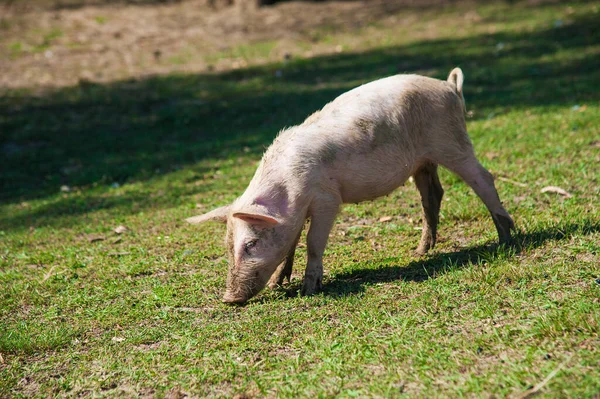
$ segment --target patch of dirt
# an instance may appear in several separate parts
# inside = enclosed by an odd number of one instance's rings
[[[589,252],[584,252],[586,253],[577,253],[575,256],[577,260],[577,261],[582,262],[588,263],[597,262],[600,260],[600,255]]]
[[[40,384],[31,377],[23,377],[18,383],[18,388],[19,392],[23,394],[26,397],[32,397],[40,394]]]
[[[276,347],[269,351],[269,357],[294,358],[298,358],[299,356],[299,351],[296,349],[292,347],[288,346],[279,346],[281,347]]]
[[[154,350],[158,349],[163,345],[163,341],[158,341],[160,342],[156,342],[149,344],[141,344],[136,346],[136,348],[140,350],[145,352]]]
[[[425,8],[447,3],[449,0],[371,0],[315,2],[290,1],[256,9],[238,6],[222,7],[211,6],[209,0],[190,0],[174,2],[106,2],[75,0],[66,3],[38,0],[34,2],[0,2],[0,87],[12,88],[49,86],[57,87],[79,83],[102,82],[173,72],[203,73],[247,66],[248,61],[241,46],[258,42],[271,42],[262,57],[283,60],[290,57],[286,44],[301,39],[308,42],[318,40],[314,35],[325,35],[343,30],[348,31],[387,19],[395,24],[408,23],[415,20],[416,14],[406,14],[401,21],[396,14],[404,10]],[[258,57],[252,55],[252,63]]]
[[[216,307],[211,306],[207,306],[203,307],[174,307],[166,309],[175,312],[189,313],[202,314],[207,314],[209,315],[214,313],[217,309]]]
[[[189,396],[186,392],[179,388],[172,388],[172,389],[168,391],[167,395],[165,397],[168,399],[179,399],[186,398]]]
[[[149,398],[154,398],[156,397],[156,393],[154,389],[152,388],[147,387],[145,388],[141,388],[136,390],[135,393],[136,394],[138,398],[144,398],[142,399]]]

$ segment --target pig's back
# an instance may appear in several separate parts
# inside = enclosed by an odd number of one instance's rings
[[[389,193],[408,179],[421,158],[426,157],[427,143],[431,138],[427,137],[437,124],[446,123],[439,120],[455,102],[458,108],[458,98],[451,85],[447,82],[415,75],[397,75],[365,84],[341,95],[322,109],[309,117],[299,128],[296,139],[299,150],[292,152],[302,155],[296,160],[302,165],[317,165],[328,181],[335,181],[344,202],[356,202],[372,199]]]
[[[318,114],[318,122],[323,127],[343,127],[352,129],[356,126],[360,126],[364,119],[381,123],[388,121],[394,123],[393,117],[401,117],[405,119],[413,115],[417,118],[422,112],[444,105],[448,97],[457,98],[454,89],[448,82],[417,75],[395,75],[362,85],[342,94],[324,107]]]

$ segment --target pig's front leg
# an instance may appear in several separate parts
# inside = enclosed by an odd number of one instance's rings
[[[310,214],[311,219],[310,226],[307,236],[307,251],[308,259],[303,284],[301,291],[301,295],[311,295],[322,288],[323,268],[322,260],[328,237],[338,212],[341,201],[337,197],[331,196],[327,196],[329,197],[316,199],[311,207]]]
[[[301,235],[301,231],[294,241],[292,246],[287,255],[285,260],[279,265],[277,269],[268,282],[268,286],[270,289],[274,289],[282,285],[285,279],[290,283],[293,266],[295,251],[299,240]]]

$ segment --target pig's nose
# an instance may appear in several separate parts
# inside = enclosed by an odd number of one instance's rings
[[[242,297],[236,296],[228,292],[226,292],[222,300],[224,303],[231,304],[242,304],[246,302],[246,299]]]

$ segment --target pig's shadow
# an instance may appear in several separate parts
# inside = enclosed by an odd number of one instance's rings
[[[559,225],[551,228],[528,232],[520,232],[515,235],[511,244],[507,245],[488,244],[481,245],[450,253],[436,253],[421,259],[414,260],[405,265],[398,265],[392,264],[397,258],[387,258],[377,261],[383,264],[378,268],[360,269],[334,275],[326,279],[323,285],[323,294],[327,296],[342,296],[356,294],[364,291],[366,286],[376,283],[400,280],[418,282],[422,282],[451,270],[465,266],[469,264],[479,265],[501,256],[510,258],[523,251],[527,251],[540,246],[548,241],[566,239],[575,235],[588,235],[600,231],[600,224],[596,221],[585,221],[581,223]],[[285,288],[288,297],[297,297],[300,286],[298,281]]]

